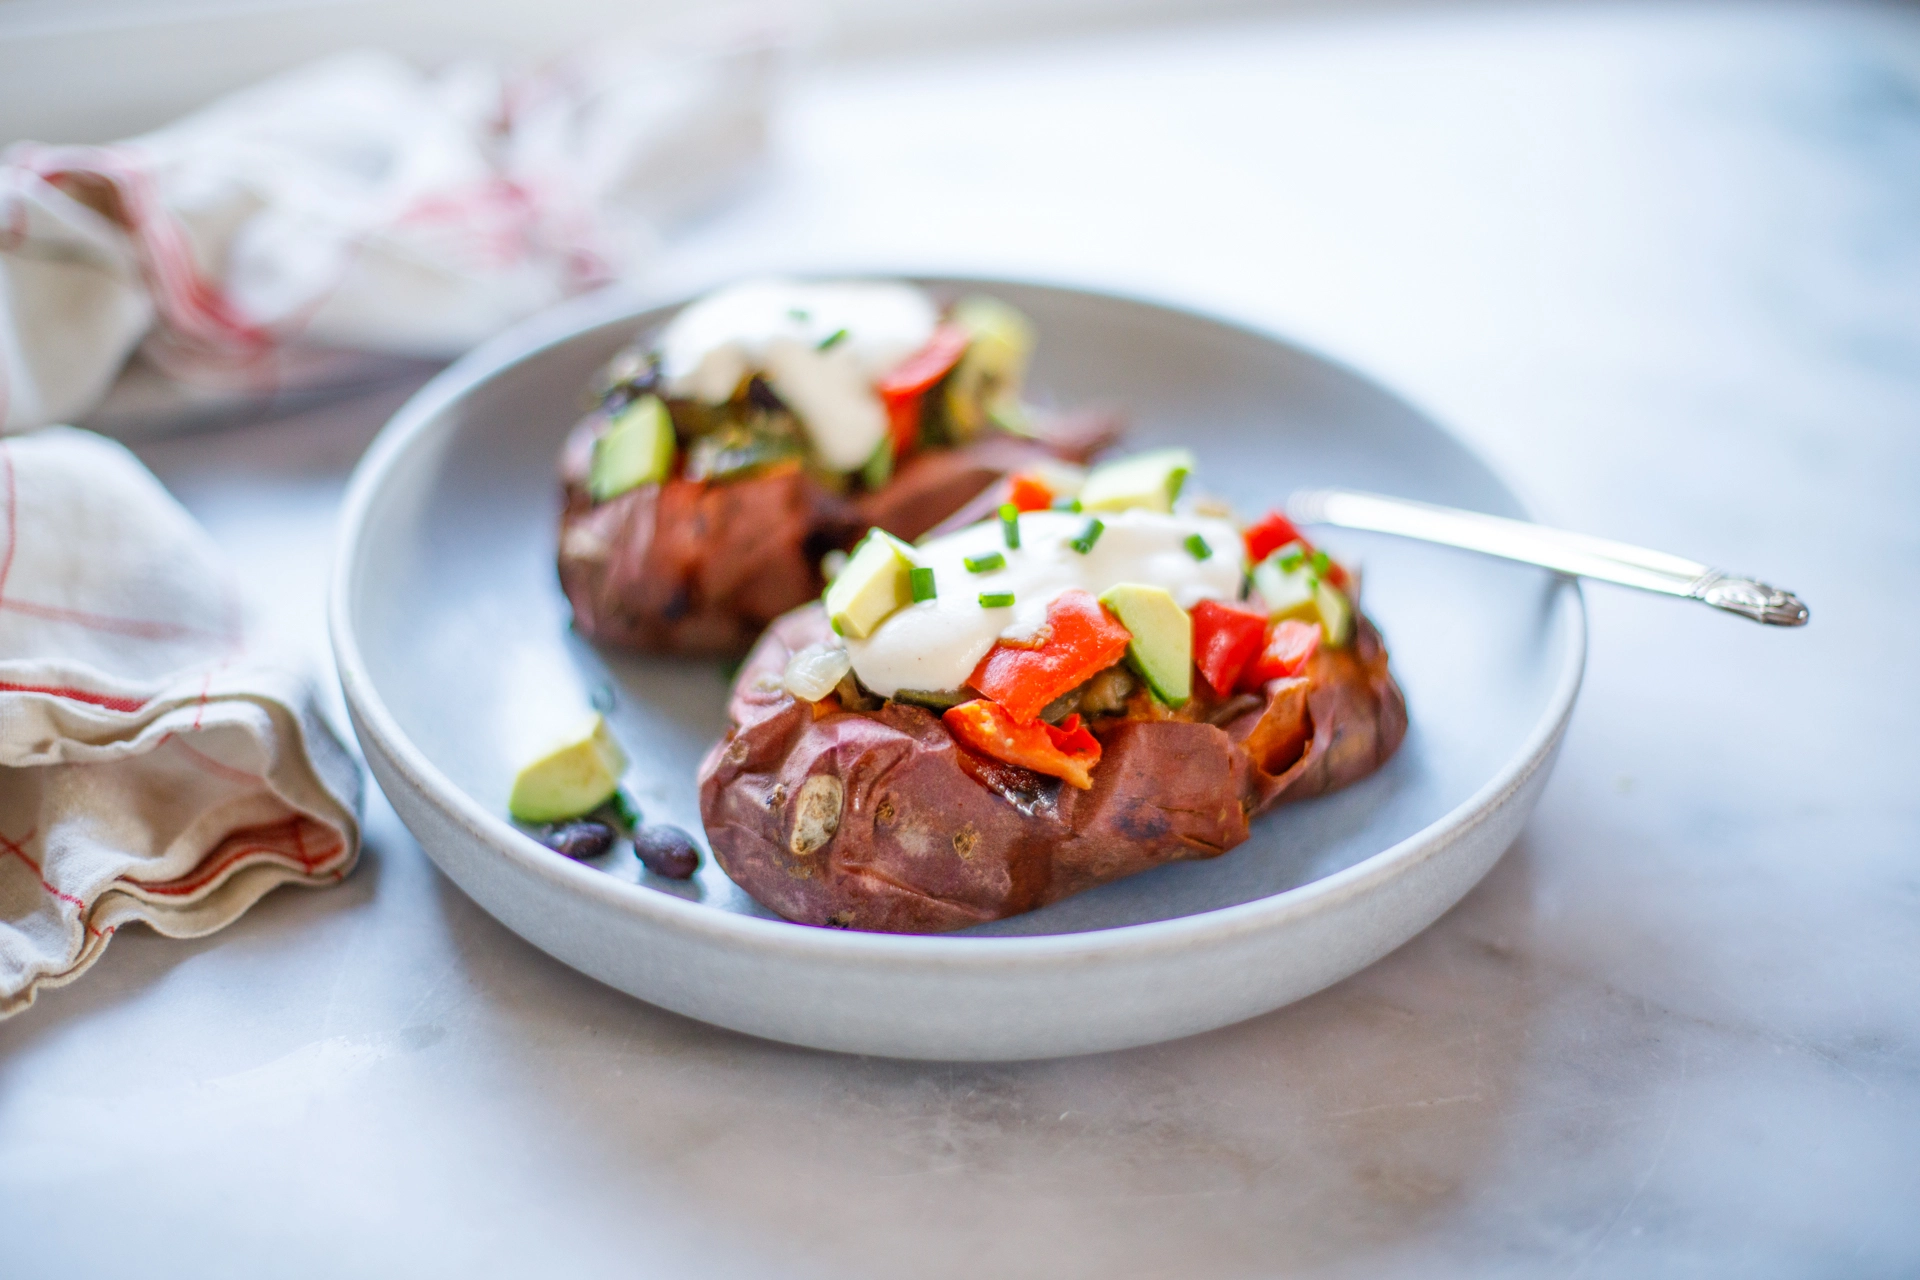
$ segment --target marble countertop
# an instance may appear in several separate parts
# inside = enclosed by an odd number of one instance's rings
[[[812,69],[798,84],[772,169],[724,215],[674,242],[654,289],[761,266],[976,268],[1136,290],[1276,327],[1372,372],[1458,429],[1557,522],[1759,573],[1806,595],[1813,626],[1780,633],[1663,599],[1592,587],[1589,677],[1552,783],[1520,842],[1459,908],[1385,961],[1301,1004],[1229,1029],[1154,1048],[1052,1063],[954,1067],[821,1055],[714,1030],[605,990],[520,942],[440,877],[376,793],[362,868],[338,890],[276,893],[230,930],[194,943],[129,930],[88,977],[0,1026],[0,1219],[8,1274],[127,1270],[150,1276],[462,1275],[956,1277],[1910,1275],[1920,1270],[1920,689],[1914,658],[1920,568],[1920,14],[1830,5],[1442,10],[1191,26]],[[142,455],[233,552],[274,628],[325,654],[321,602],[336,503],[351,464],[407,385],[279,420],[143,444]]]

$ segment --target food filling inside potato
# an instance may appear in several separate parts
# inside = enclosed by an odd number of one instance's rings
[[[1224,724],[1248,712],[1306,670],[1317,649],[1351,643],[1355,575],[1312,544],[1278,512],[1243,527],[1216,503],[1181,499],[1192,458],[1183,450],[1163,450],[1103,464],[1086,476],[1019,474],[1005,484],[1007,500],[993,517],[912,546],[877,533],[855,550],[823,597],[835,638],[795,652],[784,670],[784,689],[824,714],[832,710],[875,711],[893,701],[935,710],[955,742],[980,755],[1090,790],[1103,753],[1098,729],[1126,719]],[[1302,696],[1275,698],[1246,743],[1248,752],[1270,773],[1282,773],[1305,748],[1311,730]]]

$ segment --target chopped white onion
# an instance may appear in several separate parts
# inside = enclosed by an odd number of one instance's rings
[[[792,655],[785,669],[783,682],[786,690],[796,698],[816,703],[826,697],[851,670],[851,659],[842,646],[817,643],[808,646]]]

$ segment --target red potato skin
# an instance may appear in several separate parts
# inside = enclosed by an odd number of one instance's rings
[[[911,542],[1010,474],[1052,457],[1080,463],[1115,440],[1121,424],[1114,414],[1065,415],[1048,423],[1041,441],[996,434],[959,448],[926,450],[910,456],[881,490],[851,499],[836,495],[795,465],[725,484],[680,480],[642,487],[595,505],[585,489],[594,438],[605,422],[593,414],[569,435],[559,463],[564,497],[557,570],[580,632],[601,644],[652,652],[720,656],[742,655],[773,619],[819,596],[825,585],[817,565],[826,550],[849,548],[873,525]]]
[[[797,701],[779,683],[791,653],[830,634],[822,610],[813,604],[779,618],[756,646],[739,675],[730,705],[731,729],[704,760],[699,777],[702,814],[716,859],[732,879],[763,905],[799,923],[885,932],[942,933],[1025,911],[1170,861],[1215,857],[1247,839],[1250,820],[1273,807],[1348,785],[1383,765],[1405,737],[1406,710],[1377,631],[1359,618],[1353,645],[1316,654],[1303,678],[1270,683],[1264,694],[1215,706],[1221,725],[1181,719],[1106,719],[1093,725],[1104,751],[1088,792],[972,754],[956,744],[933,712],[894,702],[868,714]],[[839,826],[817,847],[801,837],[808,782],[824,776],[838,781]]]

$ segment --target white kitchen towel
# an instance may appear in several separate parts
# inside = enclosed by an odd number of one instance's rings
[[[474,62],[425,73],[392,53],[360,52],[335,56],[234,94],[159,131],[110,146],[13,145],[0,164],[0,429],[17,430],[77,419],[98,402],[135,349],[173,376],[198,386],[270,391],[283,370],[275,355],[293,341],[397,354],[450,357],[561,297],[640,271],[665,227],[724,192],[763,151],[774,79],[787,38],[779,10],[729,10],[693,31],[606,42],[531,75],[509,76]]]
[[[212,540],[128,451],[100,437],[64,426],[0,440],[0,1018],[27,1008],[40,988],[71,981],[98,959],[116,928],[135,920],[175,938],[201,935],[225,926],[277,884],[335,884],[351,870],[358,852],[359,769],[317,712],[312,686],[297,669],[247,649],[235,586]]]

